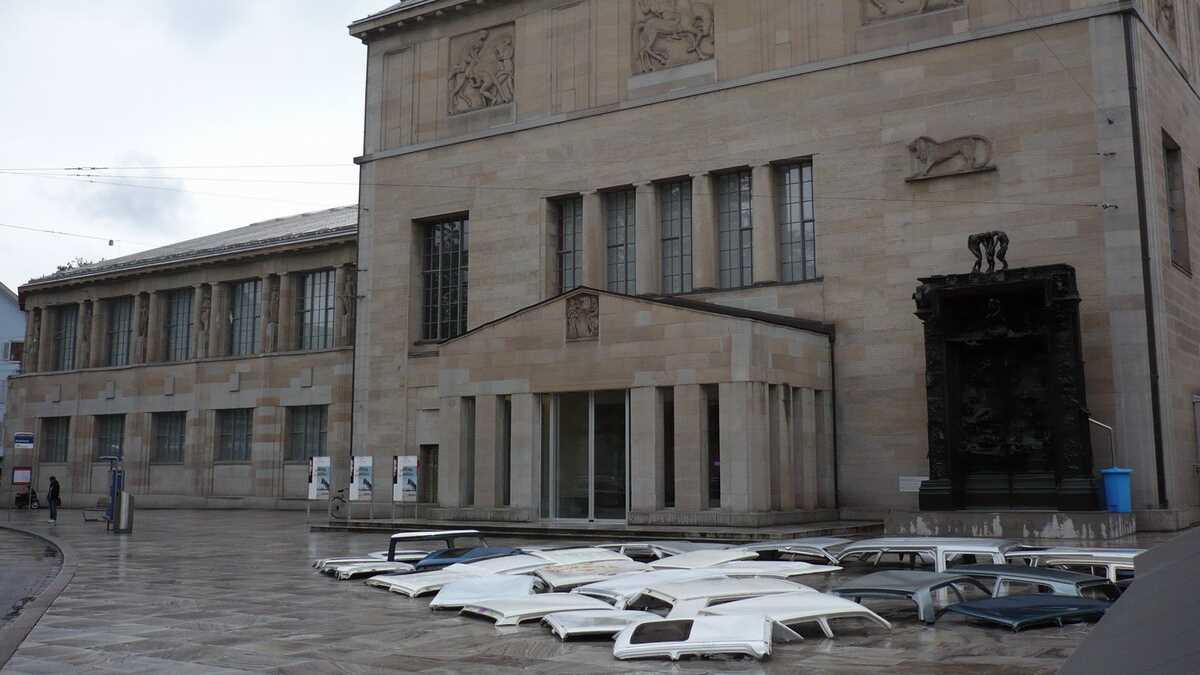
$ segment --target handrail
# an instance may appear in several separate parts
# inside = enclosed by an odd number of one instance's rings
[[[1110,441],[1110,451],[1112,458],[1112,466],[1114,467],[1118,466],[1117,461],[1115,441],[1115,433],[1113,427],[1103,423],[1089,416],[1088,421],[1093,424],[1106,430],[1108,433]]]

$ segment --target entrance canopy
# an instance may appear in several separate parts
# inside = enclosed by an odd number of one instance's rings
[[[702,513],[718,509],[747,515],[746,525],[780,522],[778,514],[832,502],[832,326],[818,322],[676,298],[644,298],[578,288],[481,326],[440,346],[439,363],[438,518],[624,520],[631,522],[740,524]]]

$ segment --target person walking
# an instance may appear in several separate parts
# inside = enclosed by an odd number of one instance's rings
[[[57,516],[57,509],[60,503],[60,485],[55,476],[52,475],[49,480],[48,500],[49,512],[50,517],[48,521],[52,525],[56,524]]]

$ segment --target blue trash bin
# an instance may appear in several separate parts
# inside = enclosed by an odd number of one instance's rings
[[[1131,475],[1134,470],[1127,468],[1111,467],[1102,470],[1106,508],[1108,512],[1125,513],[1131,512]]]

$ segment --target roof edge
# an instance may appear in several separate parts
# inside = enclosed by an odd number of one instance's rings
[[[471,329],[457,336],[440,341],[438,345],[447,345],[465,338],[483,330],[572,295],[588,292],[626,300],[659,304],[731,318],[735,318],[800,330],[825,336],[832,342],[835,337],[835,324],[806,319],[791,317],[752,310],[747,310],[703,301],[685,300],[671,296],[639,295],[629,295],[593,288],[586,285],[577,287],[523,307]]]
[[[99,277],[114,275],[120,276],[167,265],[173,265],[282,247],[287,245],[337,239],[357,235],[358,228],[357,224],[302,233],[280,236],[228,247],[214,247],[104,267],[79,269],[63,275],[52,275],[32,280],[18,288],[21,293],[46,289]]]

